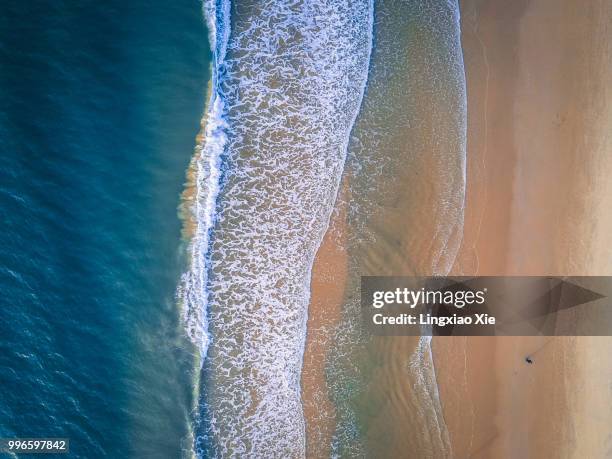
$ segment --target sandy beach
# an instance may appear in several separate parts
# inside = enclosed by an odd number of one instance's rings
[[[502,275],[611,275],[609,248],[610,213],[598,204],[610,193],[603,177],[610,167],[610,141],[604,127],[610,120],[609,100],[610,51],[602,50],[603,38],[609,36],[612,7],[607,2],[549,1],[514,2],[465,0],[462,4],[462,31],[468,90],[468,192],[464,241],[453,271],[457,274]],[[434,355],[440,392],[455,457],[609,457],[610,411],[597,407],[610,406],[612,365],[598,356],[612,346],[610,338],[568,337],[497,338],[477,337],[434,339]],[[525,364],[525,356],[533,358],[534,365]]]
[[[607,40],[612,32],[612,4],[606,1],[552,0],[462,0],[462,38],[468,98],[466,210],[463,241],[451,273],[467,275],[612,275],[612,217],[604,199],[611,194],[612,143],[610,139],[612,54]],[[609,457],[612,446],[608,433],[612,421],[611,360],[603,358],[612,347],[611,338],[487,337],[434,338],[432,348],[440,399],[453,458],[479,457]],[[339,306],[338,293],[351,273],[343,251],[328,236],[322,245],[314,267],[310,321],[316,325],[308,337],[304,374],[303,385],[309,443],[329,438],[334,409],[328,398],[321,397],[324,374],[313,355],[324,355],[325,339],[318,324],[333,321]],[[369,432],[373,442],[385,440],[378,457],[440,457],[432,448],[433,438],[415,439],[414,427],[428,418],[422,411],[423,402],[434,393],[415,390],[417,380],[388,381],[400,373],[381,371],[378,382],[390,388],[389,403],[378,400],[378,414],[385,427]],[[401,243],[416,214],[414,200],[405,206],[399,203],[368,229],[378,235],[377,243],[361,253],[361,271],[383,275],[408,274],[415,264],[428,267],[426,260],[415,260],[414,252],[422,256],[422,246]],[[392,338],[376,347],[381,367],[399,365],[406,351],[415,347],[414,341]],[[405,180],[419,168],[433,170],[436,165],[419,159],[397,175]],[[398,181],[392,197],[407,192]],[[336,281],[321,280],[322,273],[331,273]],[[338,233],[337,218],[329,231]],[[526,364],[525,356],[532,356],[533,365]],[[435,194],[420,198],[436,199]],[[322,410],[308,409],[317,404]]]

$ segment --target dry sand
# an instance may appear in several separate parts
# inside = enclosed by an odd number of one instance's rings
[[[466,0],[462,2],[463,41],[468,87],[468,197],[464,243],[454,271],[458,273],[488,275],[612,275],[610,211],[603,206],[610,194],[609,176],[612,159],[609,131],[610,115],[612,5],[609,1],[557,0]],[[612,338],[475,337],[434,339],[434,358],[445,416],[455,457],[565,457],[588,458],[611,457],[612,395]],[[527,354],[533,357],[533,366],[524,361]]]

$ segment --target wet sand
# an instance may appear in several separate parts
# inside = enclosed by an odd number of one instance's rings
[[[464,0],[463,5],[463,41],[468,89],[468,194],[464,240],[454,273],[489,275],[612,275],[609,252],[611,231],[610,212],[601,205],[610,192],[607,182],[612,164],[609,134],[611,60],[609,43],[612,6],[605,1],[549,0],[507,2],[502,0]],[[476,337],[470,338],[435,338],[434,355],[442,403],[455,457],[608,457],[610,453],[610,412],[612,371],[609,356],[612,345],[611,338],[569,337],[548,337],[503,338]],[[532,366],[524,361],[528,354],[534,360]]]
[[[301,382],[303,410],[306,421],[306,458],[322,458],[330,456],[330,447],[336,424],[336,416],[335,407],[331,399],[325,373],[326,363],[334,328],[340,318],[347,272],[346,233],[346,203],[345,198],[346,184],[339,194],[338,203],[331,217],[329,227],[318,251],[313,268],[311,280],[311,295],[307,328],[307,336]]]

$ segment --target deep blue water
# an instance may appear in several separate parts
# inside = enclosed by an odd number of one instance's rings
[[[173,294],[183,266],[177,205],[205,103],[209,53],[200,1],[115,0],[96,1],[4,0],[0,17],[0,329],[0,437],[70,437],[71,457],[180,457],[182,447],[189,447],[188,433],[193,395],[193,350],[183,332]]]

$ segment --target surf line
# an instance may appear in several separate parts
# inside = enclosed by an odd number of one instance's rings
[[[442,408],[442,405],[432,349],[432,335],[426,335],[419,337],[419,346],[414,356],[416,362],[421,362],[421,366],[425,367],[430,364],[431,372],[430,376],[433,380],[431,397],[435,407],[435,419],[437,424],[439,439],[451,457],[453,455],[450,436]],[[455,11],[455,38],[460,51],[458,57],[462,72],[460,76],[463,102],[462,113],[463,122],[461,127],[462,131],[463,168],[462,172],[463,182],[463,203],[460,222],[462,238],[463,234],[465,211],[467,172],[467,89],[463,48],[461,42],[461,9],[458,0],[449,0],[448,5]],[[443,276],[448,275],[456,260],[461,243],[460,239],[458,244],[454,244],[454,253],[443,268],[439,266],[440,256],[436,267],[437,275]],[[448,239],[447,241],[443,250],[448,250]],[[429,325],[424,325],[425,331]]]
[[[230,31],[230,0],[219,2],[215,0],[206,0],[203,6],[203,11],[208,27],[212,58],[212,79],[210,95],[204,120],[204,135],[196,153],[194,164],[194,197],[191,211],[195,226],[189,248],[190,262],[188,270],[183,274],[177,293],[183,308],[183,319],[187,334],[200,351],[200,365],[203,365],[211,340],[208,330],[208,315],[209,293],[207,289],[210,263],[210,244],[216,218],[217,199],[221,190],[221,178],[222,158],[228,139],[227,133],[228,125],[224,117],[225,103],[220,86],[220,69],[225,59]]]

